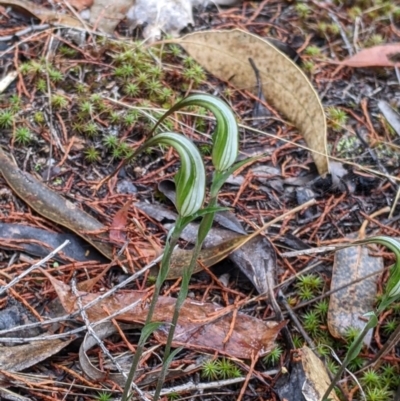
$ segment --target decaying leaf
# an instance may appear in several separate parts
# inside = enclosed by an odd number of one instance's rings
[[[9,371],[19,371],[35,365],[51,356],[56,354],[71,343],[75,339],[73,338],[65,340],[53,340],[33,341],[32,343],[14,346],[4,346],[0,348],[0,366],[2,370]]]
[[[0,223],[0,249],[15,250],[43,258],[67,240],[70,241],[70,245],[66,247],[53,258],[63,263],[70,263],[76,261],[96,261],[104,263],[108,260],[100,254],[87,242],[73,233],[58,233],[30,226],[19,224],[14,224]]]
[[[87,213],[80,209],[75,205],[47,187],[46,185],[38,181],[31,175],[20,170],[8,157],[0,147],[0,172],[14,192],[34,210],[42,216],[71,230],[95,247],[98,251],[109,259],[113,259],[113,247],[109,244],[95,237],[107,239],[106,227]],[[90,235],[91,230],[96,235]]]
[[[274,389],[279,395],[281,400],[300,401],[321,401],[323,396],[328,388],[331,382],[326,368],[319,358],[315,354],[312,350],[307,347],[303,347],[294,353],[291,361],[290,374],[281,376]],[[339,401],[339,399],[333,390],[329,396],[332,401]]]
[[[77,19],[69,15],[54,11],[48,8],[43,7],[30,1],[24,0],[0,0],[0,5],[2,6],[11,7],[22,14],[35,18],[43,22],[52,23],[63,25],[70,27],[75,27],[84,28],[81,22]]]
[[[390,44],[380,45],[364,49],[359,52],[353,56],[339,63],[341,65],[351,67],[359,68],[366,67],[391,67],[400,66],[400,43],[392,43]]]
[[[323,108],[317,94],[308,79],[295,63],[266,40],[242,30],[237,29],[229,31],[204,31],[187,35],[176,41],[184,48],[187,53],[211,73],[222,80],[227,80],[240,89],[247,89],[256,93],[257,88],[255,75],[248,58],[252,58],[260,73],[265,98],[289,119],[293,122],[302,134],[310,149],[320,175],[325,175],[329,170],[326,143],[326,120]]]
[[[182,308],[173,339],[173,346],[184,346],[188,348],[200,349],[209,353],[217,352],[234,357],[246,359],[251,358],[251,354],[261,356],[267,354],[273,347],[276,336],[285,323],[265,322],[239,312],[235,317],[233,330],[231,335],[226,342],[227,335],[230,331],[232,322],[232,314],[231,310],[225,312],[222,307],[208,303],[186,300]],[[86,310],[88,318],[92,322],[99,321],[129,305],[134,305],[130,311],[120,314],[116,319],[129,323],[137,323],[143,325],[146,319],[149,305],[147,301],[142,301],[148,296],[146,291],[125,291],[113,294],[109,297],[100,301]],[[153,321],[164,323],[153,333],[160,342],[165,343],[169,325],[175,308],[176,299],[171,297],[160,297],[156,306]],[[50,279],[66,312],[71,313],[79,310],[76,298],[71,291],[69,286],[58,280],[42,270],[45,275]],[[80,293],[81,300],[83,306],[97,298],[99,294]]]
[[[110,241],[118,243],[122,243],[126,241],[126,236],[124,230],[126,229],[128,221],[128,214],[130,206],[132,201],[130,199],[115,215],[113,218],[110,229]]]
[[[331,334],[337,338],[343,338],[350,326],[362,330],[366,324],[366,320],[361,317],[366,313],[373,310],[377,291],[377,276],[375,275],[331,294],[328,313],[328,327]],[[368,246],[355,246],[336,251],[334,260],[331,290],[334,290],[366,276],[372,273],[383,270],[383,259],[379,257],[370,256]],[[364,339],[365,344],[369,345],[372,337],[372,330]]]
[[[104,32],[112,34],[117,26],[121,20],[125,18],[129,10],[134,4],[136,0],[115,0],[111,1],[107,0],[94,0],[93,4],[90,10],[90,17],[89,21],[95,28],[99,29]]]

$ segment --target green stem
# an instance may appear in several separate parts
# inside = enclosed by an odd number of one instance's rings
[[[183,304],[186,299],[188,292],[190,279],[192,275],[204,241],[211,228],[214,219],[215,213],[207,213],[202,219],[200,224],[196,241],[189,266],[184,270],[180,289],[175,306],[174,313],[171,322],[170,328],[166,342],[163,360],[163,366],[158,379],[153,401],[157,401],[160,395],[168,369],[167,361],[171,352],[171,347],[176,327]],[[223,183],[219,178],[221,176],[217,172],[210,190],[210,199],[208,207],[215,207],[217,204],[218,193]]]
[[[161,288],[167,276],[169,270],[170,262],[173,251],[186,224],[184,224],[184,218],[178,216],[176,223],[170,235],[169,239],[167,239],[166,245],[161,263],[160,270],[156,280],[154,292],[145,323],[144,327],[150,323],[151,323]],[[143,352],[145,343],[147,339],[147,333],[143,329],[141,334],[135,354],[126,382],[121,400],[123,401],[127,401],[133,396],[130,393],[131,384],[133,380]]]
[[[378,321],[374,314],[370,319],[366,325],[351,345],[347,352],[346,356],[341,366],[333,379],[330,384],[323,397],[322,396],[322,401],[327,401],[330,394],[339,380],[341,376],[350,362],[358,355],[361,349],[363,341],[369,330],[377,325]]]

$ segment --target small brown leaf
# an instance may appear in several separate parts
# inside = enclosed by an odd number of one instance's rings
[[[2,370],[9,371],[20,371],[35,365],[51,356],[56,354],[72,342],[74,338],[64,340],[52,340],[34,341],[31,343],[9,347],[5,346],[1,347],[0,358],[0,366]]]
[[[368,48],[362,50],[358,53],[351,57],[341,62],[340,65],[351,67],[389,67],[400,66],[400,43],[393,43],[389,44],[381,45]]]
[[[79,11],[81,11],[87,8],[90,8],[93,4],[94,0],[68,0],[71,6],[72,6]]]
[[[118,243],[122,243],[126,241],[126,236],[123,230],[127,227],[128,214],[129,210],[132,200],[129,200],[115,215],[112,221],[110,229],[110,241]]]
[[[132,6],[136,0],[115,0],[111,1],[107,0],[95,0],[90,10],[90,22],[94,27],[99,29],[104,32],[112,34],[117,26],[121,20],[125,18],[128,11]]]

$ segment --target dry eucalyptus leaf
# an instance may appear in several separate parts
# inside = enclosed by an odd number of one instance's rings
[[[257,93],[256,77],[249,61],[251,57],[259,70],[265,98],[269,101],[293,123],[302,134],[308,146],[312,151],[312,155],[320,175],[324,175],[329,172],[329,168],[326,144],[326,120],[323,108],[317,94],[308,79],[298,66],[284,54],[266,40],[239,29],[228,31],[208,31],[193,33],[185,36],[176,42],[184,48],[187,53],[212,74],[220,79],[228,81],[240,89],[247,89]]]
[[[362,330],[366,324],[366,320],[362,319],[362,316],[373,309],[377,292],[377,275],[375,275],[335,292],[330,296],[330,300],[328,314],[328,327],[331,334],[337,338],[344,338],[347,329],[353,327]],[[334,260],[331,290],[334,290],[373,273],[383,270],[383,259],[379,257],[370,256],[368,246],[355,246],[336,251]],[[369,345],[372,337],[372,329],[364,339],[364,344]]]
[[[2,370],[17,372],[37,364],[51,356],[56,354],[72,342],[73,338],[65,340],[52,340],[34,341],[32,343],[14,346],[6,346],[0,347],[0,366]]]
[[[94,238],[99,237],[107,241],[106,227],[90,215],[79,208],[74,204],[52,190],[29,174],[21,170],[14,164],[0,147],[0,173],[14,192],[34,210],[42,216],[69,229],[74,232],[93,246],[101,253],[109,259],[113,259],[113,247],[104,241]],[[94,236],[87,233],[91,231],[97,232]],[[101,230],[104,233],[100,234]]]
[[[331,383],[327,369],[322,362],[309,347],[304,347],[300,350],[301,360],[305,375],[305,381],[302,387],[302,391],[304,398],[308,401],[320,401]],[[340,401],[333,390],[329,395],[330,399],[334,401]]]
[[[129,10],[134,4],[136,0],[115,0],[111,1],[107,0],[94,0],[93,4],[90,9],[90,17],[89,21],[95,28],[99,29],[104,32],[112,34],[121,20],[125,18]]]
[[[390,43],[367,48],[362,50],[353,56],[339,63],[340,65],[357,68],[358,67],[391,67],[400,66],[400,43]]]
[[[12,7],[16,11],[20,13],[29,17],[34,17],[42,22],[53,23],[63,25],[70,27],[76,27],[83,28],[82,23],[77,19],[69,15],[60,13],[34,3],[32,1],[22,0],[5,0],[7,1],[0,0],[0,6],[8,7]]]
[[[244,359],[250,359],[252,355],[264,356],[275,346],[275,339],[279,332],[286,322],[266,322],[238,311],[235,317],[233,331],[226,342],[226,338],[231,329],[233,314],[231,307],[226,310],[218,305],[190,300],[186,300],[183,304],[175,330],[173,341],[173,347],[183,346],[192,349],[199,349],[211,353],[217,352],[222,354]],[[117,316],[116,319],[123,322],[145,324],[148,312],[149,304],[146,291],[121,291],[113,294],[97,303],[86,310],[88,318],[91,322],[95,322],[115,313],[128,306],[133,306],[129,310]],[[176,299],[171,297],[159,296],[152,321],[163,323],[153,334],[158,341],[165,344],[168,330],[174,311]],[[62,305],[67,313],[72,313],[79,310],[76,297],[72,292],[69,286],[53,277],[44,270],[40,270],[48,277],[56,291]],[[83,307],[100,295],[81,292],[79,294]]]
[[[300,401],[321,401],[324,394],[331,382],[326,368],[319,358],[317,357],[311,349],[307,347],[303,347],[292,354],[290,365],[290,373],[285,375],[281,375],[276,384],[274,390],[278,393],[281,400]],[[333,401],[340,401],[333,390],[329,395],[329,399]]]

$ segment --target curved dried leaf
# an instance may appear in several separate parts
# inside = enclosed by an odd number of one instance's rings
[[[340,65],[351,67],[391,67],[400,66],[400,43],[393,43],[389,44],[381,45],[364,49],[359,52],[353,56],[347,59],[340,62]]]
[[[69,229],[94,246],[98,251],[109,259],[113,259],[113,247],[107,243],[106,227],[90,215],[79,208],[71,202],[65,199],[29,174],[20,170],[8,157],[0,147],[0,172],[14,192],[34,210],[42,216]],[[103,239],[103,241],[96,239],[88,233],[92,232],[96,232],[96,236]]]
[[[81,22],[77,19],[69,15],[58,12],[41,6],[30,1],[22,0],[8,0],[4,1],[0,0],[0,6],[11,7],[21,13],[21,14],[36,18],[44,22],[53,23],[57,23],[71,27],[75,27],[84,28]]]
[[[196,301],[186,300],[183,305],[174,335],[173,346],[183,346],[193,349],[201,349],[207,352],[217,352],[239,358],[249,359],[253,354],[262,356],[269,352],[275,345],[274,341],[281,328],[285,326],[286,322],[266,322],[239,312],[236,316],[234,329],[228,341],[224,341],[232,324],[232,311],[210,303],[200,303]],[[125,291],[112,294],[86,310],[87,316],[91,322],[99,321],[129,305],[133,305],[130,310],[119,315],[116,319],[123,322],[144,324],[147,316],[149,304],[144,301],[148,293],[144,291]],[[168,332],[165,327],[170,325],[174,311],[176,299],[171,297],[159,296],[152,321],[163,323],[161,327],[155,331],[154,335],[160,342],[165,343]],[[79,310],[76,299],[69,286],[51,276],[45,270],[41,271],[50,279],[66,312],[71,313]],[[80,294],[83,307],[97,297],[100,294],[89,294],[81,292]]]
[[[74,339],[72,336],[70,339],[62,340],[56,339],[50,340],[36,341],[26,344],[14,346],[5,346],[1,347],[0,360],[0,366],[2,370],[18,372],[27,368],[35,365],[51,356],[56,354],[71,343]]]
[[[309,148],[313,151],[312,155],[320,175],[326,174],[329,170],[326,145],[326,120],[323,108],[316,92],[303,72],[288,57],[267,41],[257,36],[241,30],[236,29],[231,31],[217,31],[199,32],[187,35],[176,41],[184,48],[187,53],[211,73],[222,80],[227,80],[240,89],[247,89],[257,93],[256,77],[248,60],[252,57],[260,73],[263,85],[263,92],[266,99],[295,124],[304,137]]]

